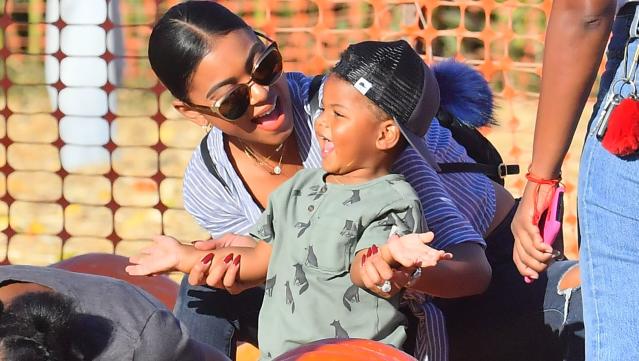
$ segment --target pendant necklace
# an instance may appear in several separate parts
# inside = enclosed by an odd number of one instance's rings
[[[244,152],[248,157],[252,158],[255,162],[269,173],[273,175],[280,175],[282,172],[282,161],[285,148],[283,143],[278,146],[273,153],[267,157],[262,156],[257,154],[253,149],[244,142],[240,141],[242,143]],[[279,160],[276,166],[272,166],[268,163],[273,155],[281,150],[281,152]]]

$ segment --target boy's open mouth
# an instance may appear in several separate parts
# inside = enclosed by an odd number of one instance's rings
[[[328,138],[323,135],[318,135],[320,142],[321,153],[322,157],[325,157],[334,150],[335,147],[333,142]]]

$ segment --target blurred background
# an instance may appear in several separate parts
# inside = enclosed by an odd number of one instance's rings
[[[183,209],[182,199],[182,177],[186,164],[205,131],[184,119],[170,106],[171,97],[154,76],[146,58],[148,37],[154,21],[177,0],[0,0],[0,263],[46,265],[83,253],[106,252],[129,256],[147,244],[151,236],[163,233],[187,241],[209,237]],[[483,130],[508,163],[520,163],[522,174],[505,178],[507,187],[516,197],[521,194],[530,157],[541,70],[544,32],[552,0],[381,1],[285,0],[235,1],[220,1],[248,22],[277,41],[284,55],[285,70],[317,74],[329,69],[349,43],[369,39],[407,39],[430,64],[452,56],[475,67],[486,77],[497,97],[499,126]],[[563,170],[567,190],[564,229],[567,256],[576,258],[576,179],[585,123],[581,123]],[[592,96],[582,117],[589,117],[593,101]],[[423,13],[426,23],[419,22],[418,11]]]

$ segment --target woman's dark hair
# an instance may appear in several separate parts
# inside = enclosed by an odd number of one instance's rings
[[[75,345],[73,324],[77,315],[73,301],[69,298],[58,293],[48,292],[29,293],[16,297],[7,309],[0,301],[0,350],[5,360],[20,361],[73,361],[82,359],[80,354]]]
[[[177,99],[188,102],[188,91],[193,72],[202,59],[211,50],[211,36],[220,35],[225,35],[232,31],[240,29],[251,29],[242,19],[220,4],[209,1],[188,1],[170,8],[159,20],[153,28],[149,41],[148,56],[152,69],[160,80]]]

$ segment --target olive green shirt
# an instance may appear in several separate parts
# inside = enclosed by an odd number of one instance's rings
[[[400,347],[406,339],[404,315],[398,310],[401,293],[389,299],[384,299],[354,285],[350,277],[350,266],[356,253],[360,250],[385,243],[394,225],[398,234],[422,231],[422,211],[420,201],[412,188],[401,175],[391,174],[361,184],[349,185],[327,184],[324,179],[326,172],[321,169],[306,169],[300,171],[271,194],[267,208],[249,234],[270,243],[272,250],[265,288],[265,296],[259,317],[258,338],[262,360],[268,360],[306,343],[325,338],[361,338],[374,340]]]

